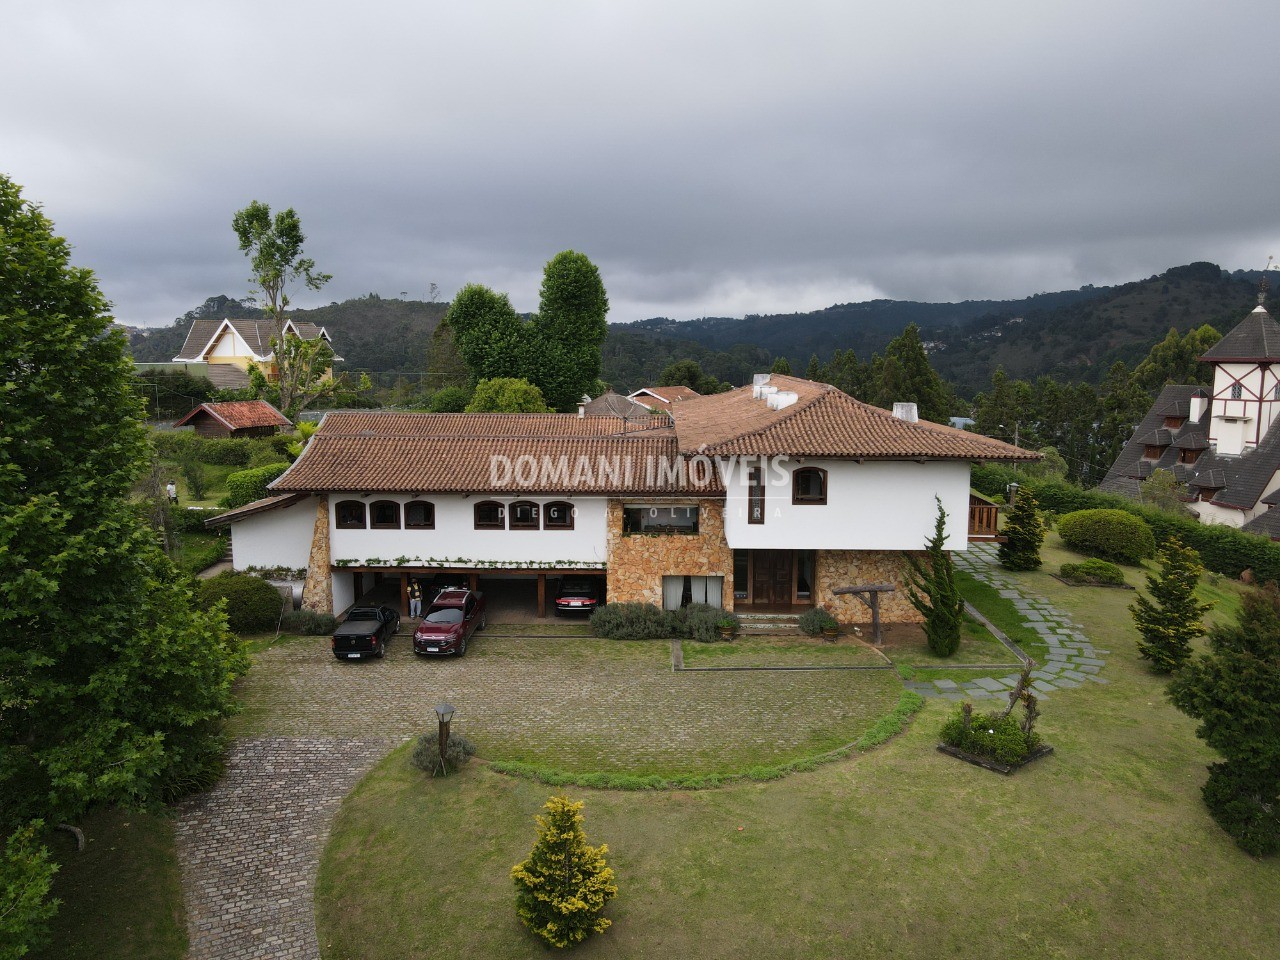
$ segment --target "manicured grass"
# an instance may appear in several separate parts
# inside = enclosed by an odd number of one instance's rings
[[[964,617],[960,646],[955,654],[948,658],[941,658],[930,651],[922,629],[918,627],[890,631],[883,649],[885,654],[896,664],[921,669],[935,668],[944,669],[950,664],[976,664],[980,663],[1003,664],[1016,662],[1016,656],[1002,644],[978,621],[966,613]]]
[[[862,666],[887,666],[888,662],[885,657],[864,643],[843,637],[832,644],[819,638],[788,637],[780,638],[746,635],[737,637],[733,642],[709,644],[686,640],[681,643],[685,667],[765,667],[857,665]]]
[[[167,817],[134,811],[100,811],[80,824],[88,840],[84,853],[77,853],[73,836],[60,831],[51,843],[51,852],[61,865],[52,892],[63,903],[52,925],[53,940],[46,948],[28,955],[35,960],[179,960],[186,955],[187,943],[179,870],[174,852],[172,823]]]
[[[1038,662],[1044,662],[1047,647],[1039,634],[1025,624],[1021,614],[1010,600],[1000,595],[996,589],[959,569],[956,573],[957,584],[964,599],[982,613],[995,627],[1006,635],[1028,655]]]

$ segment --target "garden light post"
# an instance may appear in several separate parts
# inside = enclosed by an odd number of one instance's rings
[[[438,719],[439,739],[439,753],[442,775],[448,775],[445,759],[449,735],[450,722],[455,712],[455,707],[448,703],[441,703],[434,708]]]

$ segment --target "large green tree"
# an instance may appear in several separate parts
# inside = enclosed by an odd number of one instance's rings
[[[947,423],[955,406],[955,399],[950,389],[930,364],[922,343],[917,325],[913,323],[887,345],[884,356],[873,358],[868,383],[870,396],[865,398],[874,405],[889,409],[897,402],[915,402],[921,419],[941,423]]]
[[[909,568],[907,587],[908,599],[924,618],[923,628],[929,648],[936,656],[949,657],[958,649],[963,622],[964,602],[956,583],[954,567],[950,554],[945,548],[947,513],[936,496],[937,508],[934,533],[925,546],[926,557],[923,561],[911,554],[906,555]]]
[[[547,413],[554,412],[545,402],[540,390],[526,380],[515,378],[495,378],[480,381],[464,412],[473,413]]]
[[[1199,362],[1199,358],[1221,339],[1221,334],[1211,325],[1205,324],[1180,336],[1176,328],[1171,328],[1165,338],[1153,346],[1145,359],[1138,364],[1134,371],[1134,380],[1143,389],[1154,396],[1167,384],[1212,385],[1213,369],[1211,364]]]
[[[1214,627],[1209,634],[1209,652],[1192,660],[1174,675],[1168,691],[1174,705],[1200,722],[1196,734],[1225,759],[1212,766],[1202,793],[1212,815],[1243,849],[1256,856],[1280,852],[1280,591],[1272,584],[1262,589],[1244,595],[1237,623]]]
[[[523,378],[536,385],[553,408],[569,412],[600,378],[600,349],[607,333],[608,299],[597,269],[585,255],[567,250],[553,257],[545,266],[538,313],[527,321],[519,316],[506,295],[477,284],[466,285],[455,297],[446,319],[459,353],[469,369],[472,383],[495,378]]]
[[[0,175],[0,833],[9,834],[38,817],[49,823],[75,819],[95,804],[135,804],[165,798],[213,773],[222,752],[221,724],[232,708],[231,683],[247,663],[220,610],[194,610],[188,580],[181,578],[156,544],[155,536],[130,500],[130,492],[149,459],[142,400],[131,390],[132,372],[123,336],[114,329],[91,271],[71,266],[68,244],[11,180]]]
[[[297,213],[291,208],[272,214],[269,205],[255,200],[234,215],[232,223],[241,251],[250,259],[252,274],[250,281],[263,297],[263,309],[274,326],[272,346],[274,352],[277,376],[271,385],[261,376],[253,381],[256,389],[278,403],[282,411],[292,417],[312,403],[341,389],[342,384],[330,376],[334,355],[327,342],[320,338],[305,340],[285,331],[290,285],[300,280],[308,289],[319,290],[331,279],[331,275],[317,271],[314,260],[304,254],[305,239]]]

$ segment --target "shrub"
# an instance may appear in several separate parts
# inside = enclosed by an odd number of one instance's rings
[[[512,868],[511,875],[517,891],[516,899],[517,915],[525,926],[552,946],[564,948],[577,944],[593,933],[603,933],[612,923],[601,915],[605,906],[617,893],[613,871],[606,863],[607,846],[589,847],[583,829],[582,802],[572,802],[565,796],[551,797],[544,807],[546,815],[536,817],[538,837],[528,859]]]
[[[197,546],[190,543],[184,543],[179,556],[178,565],[182,571],[193,576],[222,560],[226,551],[226,540],[219,538]]]
[[[247,466],[256,446],[253,439],[240,437],[228,437],[224,438],[200,438],[195,447],[198,457],[204,463],[220,465]]]
[[[222,502],[226,508],[235,508],[269,496],[268,485],[288,469],[288,464],[278,463],[237,472],[230,474],[227,479],[227,495]]]
[[[611,603],[597,609],[589,619],[594,635],[608,639],[629,640],[665,639],[681,635],[681,630],[677,616],[664,611],[652,604],[638,603]]]
[[[283,632],[306,636],[326,636],[332,634],[337,624],[336,618],[332,615],[319,613],[306,609],[286,611],[280,624]]]
[[[1215,821],[1246,853],[1257,857],[1273,855],[1280,851],[1280,798],[1274,790],[1258,789],[1262,784],[1250,783],[1248,777],[1227,763],[1217,763],[1210,766],[1209,778],[1202,789],[1202,797]]]
[[[443,387],[431,396],[429,408],[432,412],[443,413],[458,413],[463,412],[471,400],[472,392],[466,388],[457,386]]]
[[[967,715],[963,707],[943,725],[941,736],[942,742],[963,751],[1011,765],[1023,762],[1040,744],[1039,734],[1025,733],[1016,717],[999,713]]]
[[[180,461],[180,469],[187,486],[189,495],[192,499],[201,500],[205,498],[207,487],[203,467],[192,450],[188,450],[182,453]]]
[[[48,938],[48,923],[57,911],[59,902],[48,895],[58,866],[50,860],[47,848],[41,843],[42,821],[36,820],[9,835],[0,852],[0,958],[18,958],[26,955],[29,949],[44,945]]]
[[[674,617],[679,636],[703,643],[717,642],[722,640],[720,632],[722,625],[731,625],[735,633],[740,625],[736,616],[720,608],[705,604],[690,604],[676,613]]]
[[[441,775],[442,771],[440,758],[438,730],[429,730],[418,738],[411,759],[414,766],[434,776]],[[450,734],[446,747],[445,758],[445,772],[456,772],[477,752],[474,744],[466,738],[457,734]]]
[[[1122,586],[1126,583],[1123,571],[1113,563],[1095,558],[1090,558],[1078,563],[1066,563],[1061,565],[1060,572],[1061,578],[1075,584],[1090,585],[1107,585]]]
[[[815,607],[800,615],[798,622],[799,630],[810,636],[816,636],[821,634],[824,630],[838,627],[838,623],[832,615],[824,609],[819,607]]]
[[[1061,517],[1058,522],[1058,531],[1065,545],[1071,549],[1090,556],[1125,564],[1136,565],[1155,554],[1155,541],[1151,528],[1143,519],[1124,510],[1110,509],[1091,509],[1074,512]]]
[[[1185,547],[1175,538],[1162,545],[1159,555],[1160,572],[1147,575],[1147,589],[1151,599],[1140,594],[1130,608],[1141,637],[1137,645],[1142,658],[1150,661],[1155,672],[1168,674],[1181,667],[1191,656],[1191,641],[1204,633],[1203,616],[1214,604],[1200,601],[1195,594],[1203,568],[1195,551]]]
[[[153,430],[150,434],[152,445],[156,453],[160,458],[168,460],[180,460],[183,454],[194,450],[203,439],[190,430],[178,429],[180,430]]]
[[[205,520],[218,515],[224,511],[220,508],[187,508],[172,505],[168,507],[170,530],[179,533],[205,533],[209,532],[204,525]]]
[[[274,449],[273,445],[266,445],[255,448],[252,452],[247,465],[251,469],[271,465],[288,463],[289,459],[286,453],[282,453]]]
[[[1009,514],[1004,528],[1005,540],[999,547],[998,555],[1001,565],[1010,570],[1027,571],[1038,569],[1041,565],[1040,551],[1045,535],[1045,525],[1034,496],[1030,491],[1020,491],[1015,504]]]
[[[276,628],[285,601],[276,588],[258,577],[246,574],[227,571],[216,576],[198,583],[196,591],[198,600],[205,606],[211,606],[220,600],[225,600],[228,625],[233,632],[241,634],[266,631]]]

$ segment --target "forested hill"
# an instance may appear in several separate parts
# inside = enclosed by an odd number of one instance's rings
[[[300,321],[309,321],[326,328],[347,369],[375,371],[420,372],[425,370],[427,351],[431,335],[448,308],[448,304],[384,298],[372,295],[313,309],[289,310],[288,316]],[[131,339],[134,359],[141,362],[167,362],[177,355],[195,318],[258,317],[261,312],[224,296],[210,298],[201,306],[189,312],[169,326]]]
[[[1001,366],[1011,378],[1032,380],[1045,374],[1061,382],[1101,382],[1117,359],[1134,367],[1172,327],[1182,332],[1208,323],[1224,334],[1257,305],[1259,271],[1222,272],[1215,264],[1201,263],[1173,268],[1160,275],[1108,289],[1095,298],[1044,310],[1029,310],[1019,314],[1001,310],[975,320],[954,331],[926,331],[923,337],[937,341],[930,358],[937,371],[967,397],[989,386],[992,371]]]

